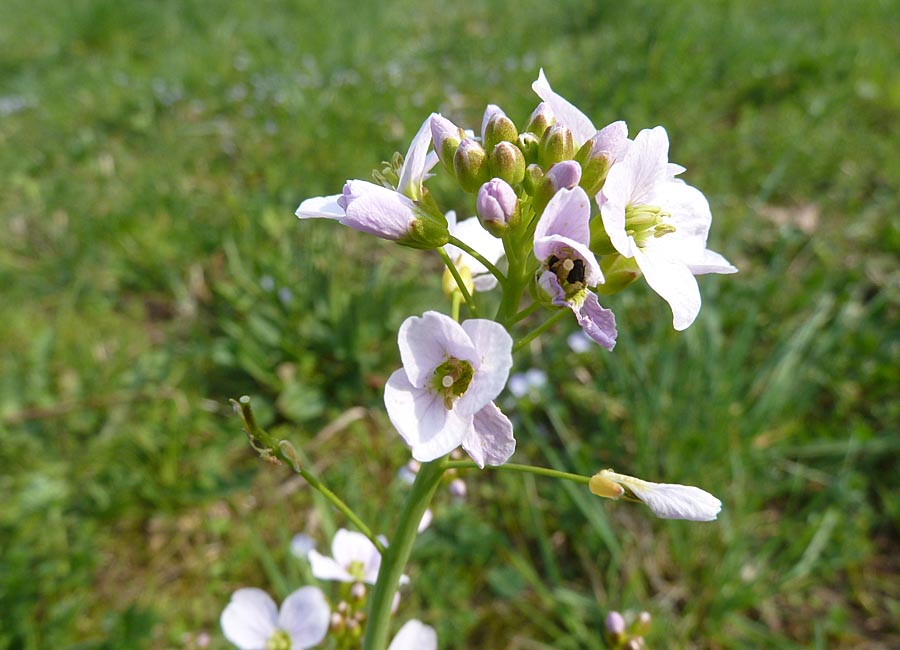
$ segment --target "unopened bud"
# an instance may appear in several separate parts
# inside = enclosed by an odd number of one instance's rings
[[[646,611],[642,611],[638,616],[634,626],[635,631],[642,635],[646,634],[650,631],[651,623],[651,617],[650,613]]]
[[[633,637],[624,645],[624,650],[643,650],[645,647],[645,642],[643,637]]]
[[[338,632],[342,630],[344,625],[344,618],[340,613],[335,612],[331,614],[330,621],[330,629],[335,632]]]
[[[523,180],[523,186],[526,192],[530,195],[534,195],[542,182],[544,175],[542,168],[537,164],[529,164],[526,168]]]
[[[519,201],[514,189],[502,179],[494,178],[482,185],[478,192],[476,203],[476,211],[480,222],[485,229],[496,237],[501,237],[508,227],[515,222],[519,211]]]
[[[522,153],[527,164],[537,163],[539,150],[539,137],[532,133],[528,132],[524,132],[519,135],[515,143]]]
[[[351,597],[357,600],[363,600],[366,596],[367,592],[366,588],[364,584],[360,582],[355,582],[352,586],[350,592]]]
[[[490,179],[489,167],[486,152],[479,143],[470,138],[465,138],[460,143],[453,157],[453,167],[459,183],[463,190],[472,193],[477,193],[482,184]]]
[[[492,176],[503,180],[512,185],[520,184],[524,177],[526,164],[524,156],[518,147],[510,142],[504,141],[494,146],[490,155],[490,171]]]
[[[583,172],[580,184],[589,196],[594,196],[601,190],[604,184],[611,165],[609,160],[605,155],[601,155],[594,157],[590,156],[593,142],[589,140],[580,148],[574,159],[582,165]]]
[[[626,621],[620,612],[616,611],[610,611],[605,620],[605,629],[607,633],[612,640],[621,641],[624,637],[626,630]]]
[[[624,121],[617,121],[603,128],[588,140],[584,144],[575,155],[575,159],[582,165],[583,172],[581,186],[591,197],[602,189],[611,165],[623,156],[628,146],[627,127]]]
[[[438,114],[434,114],[431,118],[431,130],[434,149],[438,157],[447,169],[452,173],[454,172],[454,155],[460,143],[465,136],[464,131],[445,118]]]
[[[451,272],[449,268],[445,268],[442,278],[442,290],[445,296],[451,298],[456,293],[461,293],[456,279]],[[474,293],[474,282],[472,276],[471,269],[465,265],[456,265],[456,260],[453,261],[462,282],[470,296]],[[413,475],[413,480],[408,481],[411,485],[415,477]]]
[[[535,212],[540,213],[549,202],[559,189],[571,189],[578,185],[581,175],[580,165],[576,161],[568,160],[553,165],[545,175],[534,196]]]
[[[547,168],[559,162],[572,159],[575,152],[573,134],[567,127],[559,124],[554,124],[545,131],[541,139],[539,147],[539,161],[542,167]]]
[[[546,130],[556,122],[556,118],[551,108],[546,103],[541,102],[535,109],[530,116],[524,131],[532,133],[538,138],[541,138]]]
[[[494,105],[489,105],[486,110],[483,121],[482,134],[482,144],[486,151],[491,152],[494,146],[503,141],[514,143],[519,135],[515,125],[509,117],[498,107]]]

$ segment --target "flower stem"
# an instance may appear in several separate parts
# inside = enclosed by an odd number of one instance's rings
[[[502,287],[506,281],[506,277],[495,265],[490,262],[483,256],[470,246],[451,234],[449,238],[449,243],[461,249],[473,257],[486,267],[497,280]]]
[[[561,309],[560,310],[543,323],[514,344],[512,351],[513,353],[517,352],[534,339],[548,329],[567,314],[569,310]]]
[[[570,481],[586,485],[590,483],[590,477],[570,473],[552,469],[534,466],[510,463],[497,466],[486,465],[484,469],[500,470],[534,474],[554,478]],[[477,464],[471,461],[445,461],[443,465],[444,469],[479,469]]]
[[[301,465],[293,448],[287,441],[280,441],[259,426],[256,422],[248,396],[242,396],[238,401],[232,400],[232,404],[238,407],[245,431],[250,439],[251,446],[264,458],[276,458],[302,476],[311,487],[318,491],[362,533],[383,553],[385,549],[384,545],[354,511],[315,476]]]
[[[460,292],[462,295],[473,317],[477,317],[478,311],[473,298],[467,289],[463,280],[460,275],[458,270],[447,252],[442,248],[437,249],[444,262],[454,279]]]
[[[411,488],[390,544],[382,555],[382,561],[377,581],[372,593],[370,611],[362,650],[384,650],[387,644],[393,599],[418,532],[418,527],[424,513],[431,501],[443,475],[445,466],[442,458],[422,465]]]

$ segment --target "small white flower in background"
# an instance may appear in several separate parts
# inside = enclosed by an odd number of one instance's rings
[[[472,217],[458,222],[454,211],[449,211],[446,215],[450,234],[467,244],[487,259],[491,264],[496,264],[504,254],[503,241],[495,237],[482,227],[477,217]],[[490,290],[497,285],[497,280],[480,261],[451,244],[445,244],[444,249],[458,268],[467,267],[471,272],[475,290],[482,292]]]
[[[302,650],[316,646],[323,640],[328,630],[330,619],[330,610],[324,595],[318,588],[309,586],[299,589],[288,596],[279,610],[270,596],[264,591],[254,588],[242,588],[233,594],[231,600],[222,613],[220,623],[225,638],[242,650]]]
[[[411,619],[404,624],[398,632],[389,646],[388,650],[437,650],[437,636],[435,630],[431,627],[415,619]]]
[[[575,354],[581,354],[589,352],[593,347],[592,341],[583,330],[576,330],[567,337],[567,345]]]
[[[699,190],[674,177],[685,169],[668,162],[669,141],[664,127],[640,132],[623,158],[611,167],[602,190],[596,196],[604,228],[613,246],[624,258],[634,258],[650,287],[669,303],[673,313],[673,325],[676,330],[684,330],[696,319],[701,306],[701,297],[695,275],[710,273],[734,273],[738,270],[722,256],[705,248],[712,217],[708,202]]]
[[[507,461],[516,448],[510,421],[493,402],[505,386],[512,363],[512,339],[503,327],[494,321],[472,318],[460,324],[439,312],[428,311],[421,317],[409,317],[401,326],[398,337],[403,367],[392,374],[385,387],[385,405],[391,422],[409,446],[415,459],[424,462],[439,458],[461,445],[478,465],[499,465]]]
[[[668,519],[682,519],[696,521],[708,521],[715,520],[722,507],[721,501],[709,493],[697,487],[677,484],[654,483],[614,472],[607,469],[599,472],[590,479],[589,488],[592,493],[605,498],[618,499],[623,498],[640,501],[649,507],[658,517]]]
[[[303,534],[296,534],[292,539],[290,545],[290,550],[292,555],[299,559],[307,559],[309,552],[315,548],[315,541],[310,536]]]
[[[344,582],[364,582],[370,584],[375,584],[381,564],[381,555],[373,543],[362,533],[340,529],[336,533],[332,542],[332,557],[327,557],[312,549],[308,554],[313,576],[321,580],[330,580]]]
[[[517,373],[511,376],[509,380],[508,387],[511,394],[518,398],[523,397],[531,392],[540,390],[547,382],[547,376],[545,372],[536,368],[531,368],[523,373]],[[586,338],[589,345],[593,346],[589,339]]]

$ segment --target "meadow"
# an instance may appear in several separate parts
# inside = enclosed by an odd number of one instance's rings
[[[440,259],[325,223],[298,222],[292,213],[302,198],[337,192],[346,178],[363,178],[407,143],[432,110],[477,129],[486,103],[497,103],[517,122],[538,102],[529,87],[542,66],[556,89],[601,124],[625,118],[632,134],[662,123],[671,135],[671,156],[710,200],[714,217],[710,245],[741,269],[738,275],[700,278],[704,307],[690,330],[673,332],[668,307],[642,283],[607,299],[621,326],[616,351],[574,352],[566,343],[569,321],[516,356],[516,370],[543,368],[549,382],[526,397],[501,402],[517,427],[517,460],[585,474],[607,467],[650,479],[701,485],[723,499],[724,511],[714,524],[658,520],[631,504],[602,501],[571,485],[503,472],[466,473],[466,499],[439,491],[433,524],[416,543],[400,613],[436,626],[442,648],[595,649],[609,610],[652,613],[649,648],[900,648],[900,353],[900,15],[888,0],[703,3],[469,0],[453,3],[157,0],[5,0],[0,7],[0,496],[0,650],[168,648],[226,648],[217,619],[235,588],[255,585],[280,598],[311,579],[308,565],[289,552],[295,533],[311,535],[322,551],[345,521],[301,481],[255,457],[227,400],[248,393],[263,424],[294,442],[307,464],[379,530],[390,533],[407,486],[397,476],[410,454],[383,413],[383,384],[399,363],[395,332],[405,317],[442,304]]]

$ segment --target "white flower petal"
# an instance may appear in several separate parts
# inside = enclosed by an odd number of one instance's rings
[[[242,650],[262,650],[266,642],[275,630],[278,614],[276,604],[266,592],[255,588],[244,588],[236,591],[221,615],[220,622],[223,634],[227,640]]]
[[[288,633],[292,642],[292,650],[304,650],[320,643],[324,638],[328,630],[330,621],[330,610],[322,591],[315,587],[307,586],[295,591],[287,597],[281,607],[279,615],[279,627]]]
[[[339,529],[332,542],[332,554],[335,561],[345,568],[349,568],[352,563],[360,563],[363,567],[366,582],[374,584],[381,562],[381,556],[374,544],[366,536],[359,532]]]
[[[590,245],[590,201],[584,190],[579,186],[571,189],[564,188],[557,191],[547,204],[535,229],[534,237],[536,241],[551,235],[560,235],[586,245]],[[540,255],[536,252],[537,259],[542,259]]]
[[[301,219],[316,218],[341,219],[345,216],[345,212],[336,201],[342,196],[342,194],[333,195],[309,198],[303,201],[299,206],[295,212],[296,216]]]
[[[479,355],[479,363],[467,390],[454,405],[454,410],[461,416],[471,416],[482,409],[492,400],[498,396],[505,386],[512,364],[512,338],[503,326],[494,321],[483,319],[470,319],[463,322],[461,327],[470,338]]]
[[[534,92],[549,106],[556,116],[557,122],[569,128],[573,134],[576,150],[597,132],[590,119],[581,111],[568,101],[553,91],[541,68],[538,79],[532,85]]]
[[[673,327],[680,332],[690,326],[698,315],[701,305],[701,299],[698,285],[694,276],[688,268],[683,264],[644,254],[641,250],[637,249],[635,253],[635,258],[646,280],[652,289],[668,302],[673,313]]]
[[[313,549],[308,554],[308,558],[313,576],[320,580],[324,580],[346,582],[351,582],[354,580],[343,565],[330,558],[319,553]]]
[[[430,525],[433,519],[433,513],[430,509],[426,509],[423,515],[417,528],[417,532],[420,533],[427,529]]]
[[[345,215],[339,222],[360,231],[390,240],[398,240],[408,235],[413,224],[418,218],[413,202],[402,194],[379,185],[359,180],[350,180],[348,184],[353,198],[348,202]]]
[[[628,477],[628,481],[623,480],[619,482],[642,501],[659,517],[670,519],[682,519],[696,521],[710,521],[716,519],[722,505],[720,500],[700,488],[678,484],[668,484],[652,483]]]
[[[486,464],[494,466],[501,465],[510,459],[515,450],[516,443],[511,422],[494,403],[490,403],[474,415],[473,425],[462,442],[462,447],[482,470]]]
[[[427,151],[432,142],[431,125],[432,113],[423,123],[413,139],[407,153],[400,171],[397,191],[412,199],[419,200],[421,193],[421,189],[428,167],[428,160]],[[430,162],[433,167],[434,162]]]
[[[738,273],[738,269],[727,261],[722,255],[705,248],[699,260],[695,260],[688,264],[688,267],[694,275],[698,275],[711,273],[724,274]]]
[[[400,629],[387,650],[437,650],[437,636],[435,630],[431,627],[422,623],[415,619],[411,619]]]
[[[470,339],[458,323],[446,315],[433,311],[427,311],[420,317],[408,317],[401,326],[398,335],[398,342],[404,369],[410,382],[418,388],[424,388],[433,376],[434,370],[449,357],[469,361],[477,371],[479,357]]]
[[[404,440],[411,448],[413,457],[420,462],[427,462],[443,456],[458,447],[471,422],[471,417],[463,418],[446,409],[441,397],[424,390],[415,388],[409,381],[404,370],[400,369],[392,374],[385,387],[385,405],[392,424]]]

